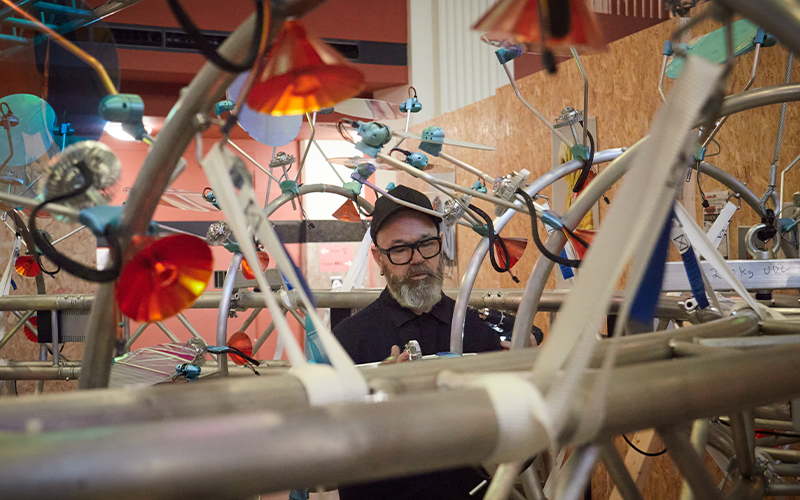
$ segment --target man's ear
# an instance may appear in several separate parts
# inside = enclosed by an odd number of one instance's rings
[[[377,247],[374,246],[374,245],[370,247],[371,253],[373,259],[379,266],[381,265],[380,258],[381,253],[380,252]]]

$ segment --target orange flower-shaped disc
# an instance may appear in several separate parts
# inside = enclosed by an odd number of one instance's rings
[[[195,236],[179,234],[149,241],[143,238],[143,243],[138,251],[123,268],[116,289],[116,295],[121,311],[135,321],[146,322],[161,320],[173,316],[191,305],[203,292],[213,272],[213,257],[210,249],[204,240]]]
[[[257,251],[259,262],[262,274],[265,271],[270,261],[269,255],[265,252],[261,251]],[[242,267],[242,273],[245,278],[249,280],[255,280],[255,275],[246,260],[242,260],[241,269]]]
[[[253,346],[250,337],[245,333],[240,331],[233,334],[228,341],[226,346],[236,348],[248,356],[252,356],[252,352]],[[245,365],[248,361],[241,357],[233,353],[229,353],[230,358],[236,365]]]
[[[247,103],[253,110],[275,116],[298,115],[334,105],[342,101],[355,96],[363,89],[365,80],[363,74],[352,66],[331,47],[317,37],[308,36],[300,21],[291,20],[284,23],[267,57],[267,63],[248,96]]]
[[[24,255],[26,256],[19,256],[16,260],[14,265],[15,269],[21,276],[28,277],[36,277],[40,272],[40,267],[33,256]]]
[[[509,265],[509,269],[513,268],[522,256],[526,248],[528,240],[525,238],[500,238],[504,242],[508,252],[510,264]],[[495,251],[501,267],[505,267],[505,256],[500,247],[498,242],[495,242]]]
[[[341,206],[332,214],[334,218],[341,221],[348,222],[352,223],[361,222],[361,218],[355,204],[352,200],[348,200]]]

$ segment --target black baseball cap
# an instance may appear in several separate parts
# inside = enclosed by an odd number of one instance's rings
[[[370,233],[374,243],[376,240],[377,234],[381,226],[391,217],[400,211],[413,209],[400,204],[396,202],[388,196],[382,196],[377,199],[374,207],[370,229]],[[421,207],[429,210],[433,210],[432,205],[428,197],[422,193],[418,191],[403,185],[400,185],[387,192],[393,197]],[[437,226],[443,219],[426,213]]]

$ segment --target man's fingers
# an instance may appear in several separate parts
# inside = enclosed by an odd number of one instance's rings
[[[410,360],[410,354],[408,350],[404,350],[397,358],[397,363],[399,363],[406,362]]]
[[[401,355],[400,349],[398,345],[393,345],[391,349],[390,356],[384,359],[380,364],[390,364],[397,363],[398,359]]]

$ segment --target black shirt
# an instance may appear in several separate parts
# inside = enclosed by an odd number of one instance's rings
[[[390,355],[391,347],[396,344],[402,351],[409,340],[418,340],[423,356],[450,351],[450,330],[456,301],[444,295],[431,311],[418,316],[412,310],[402,307],[385,288],[378,299],[354,315],[344,320],[334,328],[333,333],[356,364],[382,361]],[[463,351],[472,353],[501,350],[499,334],[492,329],[473,312],[468,311],[465,321],[463,343]]]
[[[333,332],[347,352],[357,364],[381,361],[390,355],[391,347],[396,344],[402,351],[408,340],[418,340],[423,355],[450,351],[450,329],[456,301],[444,295],[431,311],[418,316],[412,310],[402,307],[385,288],[379,298],[361,311],[343,321],[334,328]],[[398,499],[419,500],[474,500],[483,498],[487,485],[472,497],[468,493],[484,479],[477,469],[467,467],[440,471],[414,476],[339,487],[340,500],[394,500]],[[464,352],[482,352],[501,350],[498,333],[492,329],[473,312],[468,311],[465,322],[463,346]]]

